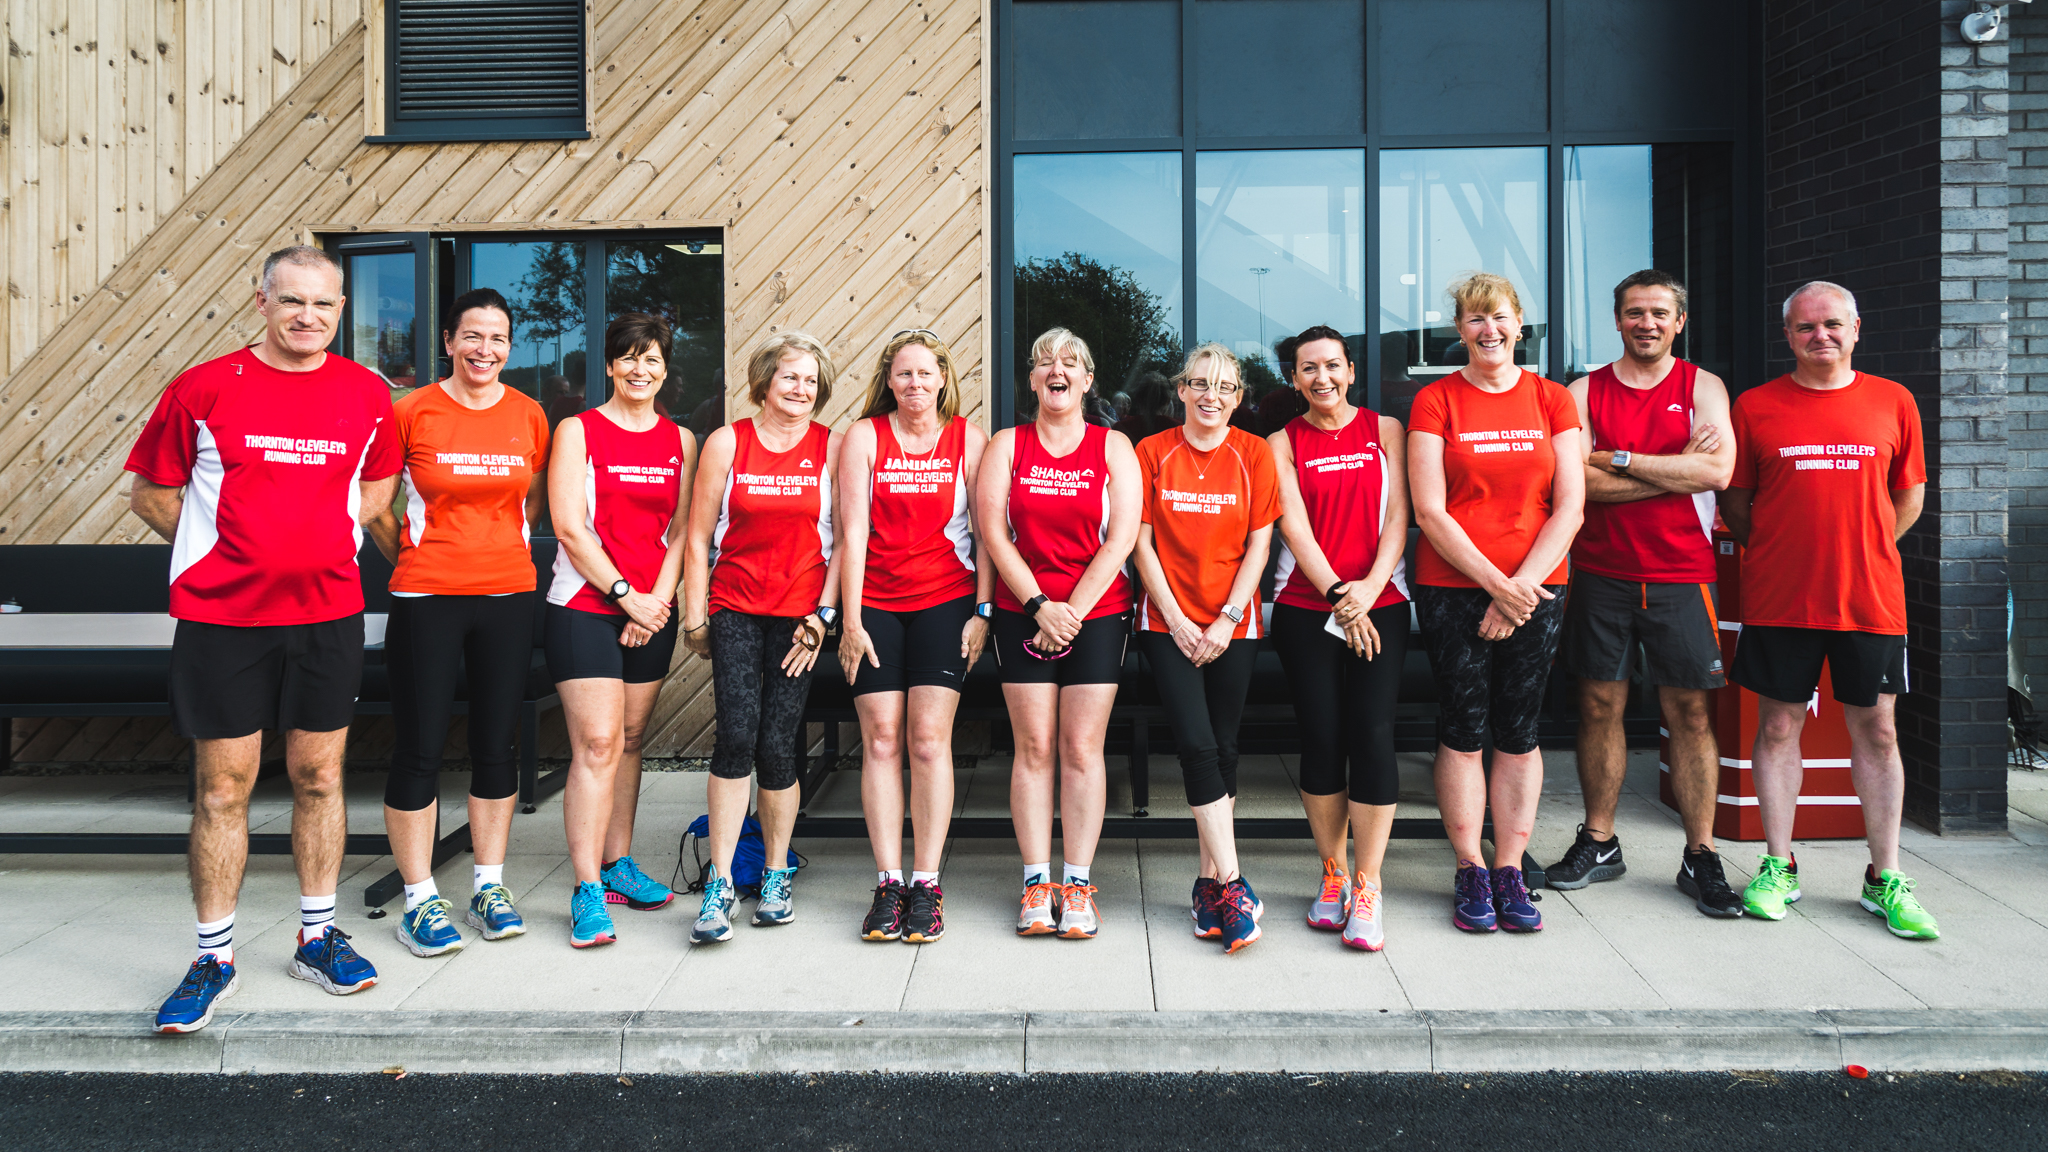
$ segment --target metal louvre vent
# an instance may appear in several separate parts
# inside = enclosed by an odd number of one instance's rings
[[[572,122],[581,128],[585,110],[585,21],[583,0],[395,0],[392,63],[395,96],[393,112],[398,121],[452,121],[526,119]]]

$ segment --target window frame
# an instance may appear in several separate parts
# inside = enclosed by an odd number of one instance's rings
[[[399,121],[398,116],[398,22],[392,9],[397,0],[364,0],[365,32],[365,143],[385,144],[587,140],[593,138],[594,76],[592,53],[595,40],[593,5],[583,3],[580,45],[583,77],[580,126],[567,127],[569,117],[541,119],[563,122],[546,128],[515,127],[533,122],[533,117],[482,118]]]

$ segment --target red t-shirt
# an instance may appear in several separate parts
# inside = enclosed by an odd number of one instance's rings
[[[1295,460],[1295,477],[1311,534],[1341,582],[1364,578],[1377,560],[1382,530],[1387,520],[1390,461],[1380,439],[1379,413],[1360,408],[1349,423],[1332,433],[1310,424],[1305,417],[1296,417],[1283,426]],[[1322,591],[1312,585],[1283,540],[1280,544],[1275,603],[1322,611],[1329,607]],[[1405,559],[1397,560],[1388,581],[1371,608],[1379,609],[1408,599]]]
[[[1552,514],[1552,489],[1557,461],[1550,437],[1580,426],[1575,402],[1564,387],[1525,370],[1516,384],[1504,393],[1486,393],[1456,371],[1421,390],[1413,404],[1409,430],[1439,435],[1445,442],[1443,457],[1447,512],[1466,532],[1473,544],[1503,573],[1514,575]],[[1425,534],[1418,554],[1418,581],[1424,585],[1475,588],[1478,584],[1437,553]],[[1559,585],[1567,580],[1568,565],[1563,561],[1541,582]]]
[[[820,604],[833,543],[831,476],[827,466],[831,429],[813,420],[805,436],[786,452],[773,452],[759,438],[752,418],[732,423],[735,447],[714,533],[708,611],[734,610],[751,615],[786,618],[807,616]]]
[[[1046,598],[1066,602],[1105,540],[1109,521],[1107,428],[1089,425],[1077,449],[1060,458],[1051,455],[1040,440],[1035,423],[1014,428],[1012,472],[1008,508],[1008,527],[1015,544]],[[1120,568],[1088,615],[1090,619],[1129,611],[1132,604],[1131,581]],[[1006,611],[1023,612],[1023,600],[1003,580],[996,581],[996,604]]]
[[[1742,394],[1732,409],[1737,456],[1731,487],[1753,490],[1752,529],[1742,559],[1741,611],[1746,624],[1904,635],[1908,632],[1901,562],[1894,537],[1896,514],[1890,493],[1925,482],[1920,415],[1914,397],[1902,386],[1889,380],[1858,372],[1850,386],[1832,390],[1809,389],[1786,376]]]
[[[966,473],[967,421],[956,415],[926,454],[912,455],[902,448],[887,414],[871,418],[877,441],[869,493],[869,533],[863,577],[862,606],[912,613],[974,593],[976,584]]]
[[[585,527],[592,532],[617,571],[638,592],[651,593],[666,557],[671,533],[683,530],[675,521],[684,461],[682,441],[690,433],[663,419],[644,431],[633,431],[618,425],[600,407],[571,417],[582,425],[586,456],[584,478]],[[608,590],[592,586],[574,565],[567,548],[557,550],[548,597],[550,603],[596,614],[623,615],[623,609],[603,597]]]
[[[1716,503],[1710,493],[1683,494],[1667,492],[1644,499],[1617,503],[1586,501],[1584,523],[1569,553],[1574,567],[1620,580],[1645,583],[1710,583],[1716,580],[1716,559],[1712,537]],[[1651,455],[1680,455],[1691,440],[1697,367],[1679,359],[1661,382],[1646,390],[1623,385],[1609,364],[1594,370],[1587,379],[1592,450],[1625,450]]]
[[[362,542],[359,481],[392,477],[402,464],[388,387],[375,374],[351,361],[329,354],[313,372],[280,372],[245,349],[190,368],[171,383],[145,424],[124,468],[160,485],[187,488],[170,565],[170,614],[178,619],[232,626],[275,626],[331,621],[359,613],[364,606],[356,557]]]
[[[1224,442],[1208,452],[1199,452],[1188,442],[1183,428],[1177,427],[1144,439],[1136,451],[1145,486],[1141,521],[1154,527],[1154,548],[1178,605],[1199,628],[1216,621],[1235,581],[1252,531],[1272,525],[1281,514],[1275,465],[1270,447],[1262,439],[1239,428],[1228,428]],[[1259,638],[1259,602],[1255,585],[1243,621],[1234,629],[1233,638]],[[1166,633],[1166,620],[1146,592],[1140,602],[1140,629]]]

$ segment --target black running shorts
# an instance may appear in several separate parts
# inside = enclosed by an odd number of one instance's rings
[[[1583,679],[1618,681],[1631,679],[1640,645],[1644,676],[1650,684],[1687,689],[1716,689],[1726,684],[1720,646],[1715,584],[1647,583],[1619,579],[1582,570],[1574,570],[1568,589],[1559,658],[1568,671]]]
[[[1736,683],[1764,697],[1787,703],[1808,704],[1817,689],[1824,660],[1829,671],[1833,697],[1842,704],[1859,707],[1876,707],[1879,695],[1895,695],[1910,691],[1905,658],[1906,637],[1859,632],[1762,625],[1744,626],[1739,636],[1731,676]]]
[[[896,612],[874,607],[862,607],[862,623],[881,667],[862,659],[852,691],[855,696],[877,692],[905,692],[916,686],[938,686],[960,691],[967,673],[967,661],[960,655],[964,628],[974,613],[975,597],[971,594],[912,612]]]
[[[678,614],[672,611],[668,623],[643,646],[625,647],[619,641],[629,618],[624,615],[601,614],[550,603],[546,614],[545,654],[551,679],[558,683],[569,680],[591,678],[617,679],[631,685],[659,681],[667,676],[678,638]]]
[[[170,698],[176,731],[186,738],[221,739],[244,737],[266,729],[329,732],[349,727],[363,677],[364,617],[359,613],[336,620],[309,624],[270,626],[232,626],[181,620],[177,622],[170,662]]]
[[[992,644],[1004,684],[1056,684],[1061,687],[1089,684],[1119,684],[1129,639],[1131,616],[1129,612],[1087,619],[1064,657],[1051,660],[1040,659],[1024,650],[1024,643],[1037,635],[1039,629],[1033,619],[1025,614],[997,608],[994,613]]]

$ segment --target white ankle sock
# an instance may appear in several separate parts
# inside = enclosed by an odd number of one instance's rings
[[[1051,867],[1049,862],[1034,864],[1024,864],[1023,869],[1023,885],[1028,888],[1035,883],[1042,883],[1049,882],[1051,877]]]
[[[304,943],[319,939],[335,919],[336,898],[333,893],[321,896],[301,896],[299,901],[301,916],[300,942]]]
[[[502,885],[504,865],[502,863],[497,865],[487,865],[477,864],[473,866],[473,892],[480,892],[488,885]]]
[[[892,881],[901,885],[904,881],[904,872],[900,869],[892,870],[878,870],[878,884],[886,884]]]
[[[430,876],[418,884],[408,884],[404,886],[405,911],[409,912],[428,900],[439,896],[434,878]]]
[[[929,886],[937,885],[938,871],[926,872],[913,870],[910,874],[910,881],[911,885],[923,884]]]
[[[232,934],[235,916],[231,910],[227,917],[211,922],[196,922],[199,956],[213,954],[223,963],[233,963]]]
[[[1089,881],[1089,866],[1080,866],[1063,862],[1064,878],[1064,883],[1069,885],[1076,884],[1086,885]]]

